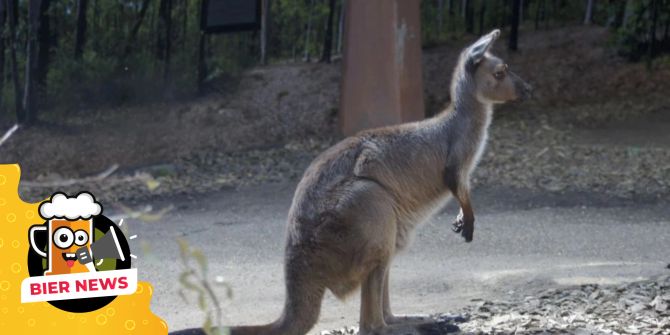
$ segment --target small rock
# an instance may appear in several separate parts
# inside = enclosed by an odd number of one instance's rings
[[[668,310],[668,305],[661,296],[656,296],[652,302],[649,304],[658,312],[664,312]]]
[[[646,305],[645,305],[641,303],[637,303],[633,305],[628,309],[633,313],[638,313],[641,311],[646,309],[647,308]]]

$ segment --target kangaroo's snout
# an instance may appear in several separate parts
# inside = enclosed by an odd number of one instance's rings
[[[533,87],[518,76],[515,73],[514,77],[515,91],[516,91],[517,101],[523,101],[527,100],[531,98],[533,93]]]
[[[533,94],[533,87],[530,85],[526,83],[523,87],[520,96],[520,101],[524,101],[529,99],[532,98]]]

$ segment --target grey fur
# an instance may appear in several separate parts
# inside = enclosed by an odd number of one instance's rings
[[[468,242],[472,239],[474,216],[469,197],[470,189],[469,178],[483,151],[492,114],[493,104],[527,97],[531,88],[515,75],[507,71],[507,66],[488,52],[500,31],[495,30],[464,50],[455,69],[451,86],[452,106],[432,119],[366,131],[345,139],[318,156],[308,168],[298,186],[289,212],[285,256],[286,303],[281,317],[273,323],[263,326],[231,328],[233,335],[250,334],[300,335],[308,332],[318,319],[321,301],[326,288],[342,299],[362,285],[360,334],[426,334],[437,329],[436,321],[396,316],[391,313],[388,291],[389,266],[395,254],[409,245],[415,228],[442,207],[450,196],[455,196],[462,208],[455,225]],[[503,73],[502,79],[493,75]]]

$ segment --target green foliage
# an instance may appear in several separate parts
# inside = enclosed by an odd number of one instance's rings
[[[223,328],[221,322],[221,304],[219,299],[208,279],[209,275],[209,270],[206,258],[200,250],[192,248],[185,240],[178,240],[180,251],[180,262],[183,268],[180,274],[179,279],[180,286],[179,295],[188,304],[187,293],[195,294],[198,307],[205,315],[205,320],[203,324],[203,330],[208,335],[223,335],[228,334],[228,329]],[[217,284],[224,287],[228,299],[232,298],[232,289],[220,279]]]
[[[619,54],[627,58],[632,61],[637,61],[645,57],[649,61],[654,57],[662,53],[667,53],[670,49],[667,30],[670,19],[670,1],[664,0],[648,0],[644,1],[628,1],[624,9],[624,19],[620,27],[614,27],[615,33],[614,44]],[[654,22],[654,15],[656,15],[656,30],[652,33]]]
[[[86,39],[82,59],[73,58],[77,26],[76,1],[52,1],[47,13],[49,26],[49,57],[44,94],[39,97],[39,106],[49,112],[40,114],[43,119],[58,120],[63,114],[58,112],[108,105],[112,106],[191,96],[198,92],[198,63],[200,36],[200,1],[186,0],[172,0],[171,56],[168,71],[157,50],[161,36],[159,10],[160,0],[148,0],[146,14],[141,18],[141,9],[146,0],[119,0],[113,1],[89,0]],[[293,61],[314,61],[320,58],[324,45],[329,9],[329,0],[270,0],[267,42],[267,58],[270,63]],[[260,60],[260,36],[258,32],[238,32],[208,36],[205,50],[207,65],[206,81],[208,85],[224,90],[235,86],[225,83]],[[616,31],[616,46],[620,53],[632,59],[639,59],[648,49],[651,0],[596,2],[592,20],[597,24],[612,26]],[[461,38],[466,33],[463,0],[425,0],[421,2],[422,40],[425,47]],[[535,26],[541,29],[583,23],[586,1],[546,0],[524,0],[521,34]],[[473,35],[494,28],[508,29],[511,6],[510,0],[469,0]],[[16,32],[18,71],[22,88],[24,83],[27,37],[27,1],[18,1],[19,14]],[[0,90],[0,121],[13,117],[14,97],[9,56],[9,46],[6,42],[3,84]],[[667,27],[670,16],[670,0],[656,0],[658,4],[658,27],[659,51],[667,49]],[[345,0],[337,0],[334,11],[334,53],[340,39],[339,18]],[[621,21],[621,5],[630,4],[626,25],[618,25],[617,20]],[[5,43],[9,37],[8,26],[4,26]],[[138,26],[137,34],[133,35],[133,28]]]
[[[458,39],[467,33],[466,26],[468,11],[463,8],[464,0],[442,0],[421,1],[422,37],[424,46],[428,47],[446,42],[451,39]],[[532,0],[522,0],[522,7],[523,14],[520,18],[520,26],[529,29],[533,26],[533,22],[538,19],[541,28],[557,27],[569,24],[580,24],[583,20],[585,12],[584,2],[572,1]],[[511,0],[468,0],[473,24],[472,34],[477,35],[484,33],[494,28],[505,29],[509,28],[509,23],[511,15]],[[600,13],[596,6],[596,16]],[[440,10],[441,1],[444,7]],[[451,11],[448,7],[451,2]]]
[[[49,59],[44,93],[40,97],[41,109],[50,109],[49,113],[41,113],[41,118],[56,120],[69,111],[103,105],[117,105],[191,96],[197,93],[198,56],[200,37],[200,1],[184,0],[172,0],[171,18],[172,22],[170,64],[166,77],[164,61],[158,57],[159,33],[159,0],[149,0],[145,16],[141,18],[141,8],[145,0],[122,0],[114,1],[88,0],[86,41],[82,59],[74,59],[74,52],[77,24],[76,1],[51,1],[47,14],[49,27]],[[294,60],[317,60],[321,55],[329,10],[328,2],[323,0],[270,0],[269,30],[267,48],[269,61]],[[207,65],[206,81],[215,86],[218,78],[229,78],[258,63],[260,57],[259,32],[239,32],[208,36],[205,50]],[[19,14],[16,36],[21,88],[24,84],[27,31],[27,1],[19,1]],[[0,106],[0,120],[14,117],[12,106],[14,97],[9,61],[9,51],[7,46]],[[132,37],[133,28],[140,22],[138,32]],[[338,1],[336,9],[338,14],[342,3]],[[9,31],[5,26],[5,39]],[[333,25],[338,24],[337,16]]]
[[[270,33],[268,47],[271,56],[276,59],[309,60],[319,57],[325,35],[328,12],[328,2],[323,0],[270,0]]]

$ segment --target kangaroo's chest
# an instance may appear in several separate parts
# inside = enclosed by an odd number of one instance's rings
[[[468,175],[475,169],[479,162],[485,150],[488,138],[488,126],[482,130],[478,137],[477,142],[473,144],[473,154],[468,163],[469,163],[467,167]]]
[[[414,236],[414,231],[437,214],[448,202],[451,197],[451,193],[446,189],[433,197],[425,199],[419,204],[412,208],[404,208],[397,211],[397,225],[396,248],[398,250],[403,250],[410,244]]]
[[[426,180],[422,183],[424,192],[416,189],[402,192],[404,198],[401,205],[402,209],[398,211],[398,231],[396,247],[401,250],[411,243],[413,232],[416,228],[437,214],[448,202],[452,198],[452,194],[447,184],[447,173],[451,173],[457,184],[469,187],[470,174],[476,167],[484,153],[488,136],[488,121],[487,124],[466,140],[453,147],[454,152],[453,161],[446,160],[447,169],[452,169],[431,177],[432,182],[426,182]]]

